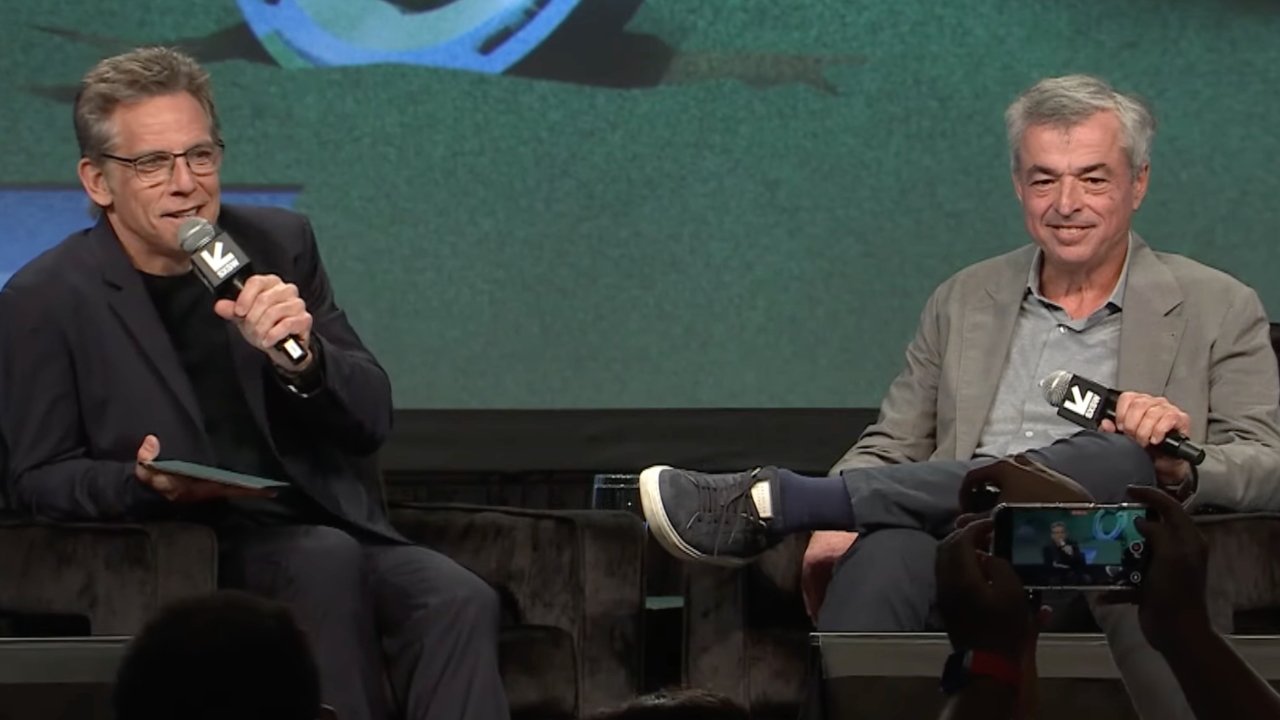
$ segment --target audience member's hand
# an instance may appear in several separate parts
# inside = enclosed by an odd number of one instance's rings
[[[274,497],[274,491],[265,489],[239,488],[180,475],[161,472],[147,466],[159,456],[160,444],[157,436],[147,435],[136,453],[135,476],[144,484],[150,487],[170,501],[184,503],[200,502],[222,498],[245,497]]]
[[[1208,623],[1206,592],[1208,553],[1207,543],[1182,505],[1164,492],[1152,487],[1130,487],[1128,492],[1133,499],[1148,506],[1147,518],[1135,522],[1145,539],[1148,564],[1140,588],[1129,596],[1137,599],[1142,630],[1151,646],[1162,652],[1167,651],[1167,639],[1194,626]]]
[[[991,534],[991,521],[987,512],[969,512],[956,518],[956,532],[939,546],[937,559],[938,601],[952,645],[970,650],[986,650],[1004,653],[1020,664],[1021,681],[1014,718],[1037,717],[1039,705],[1038,668],[1036,664],[1036,644],[1042,627],[1050,621],[1051,610],[1043,606],[1034,615],[1030,614],[1030,603],[1020,582],[1007,562],[988,555],[978,547],[988,547]],[[1015,655],[996,647],[985,639],[971,639],[977,635],[983,635],[981,623],[970,618],[947,620],[948,616],[962,615],[969,616],[970,612],[961,600],[975,589],[986,596],[1001,598],[996,603],[988,603],[988,607],[998,605],[1007,607],[1007,612],[995,611],[997,623],[1008,625],[1010,634],[1016,634],[1016,618],[1026,618],[1029,624]],[[996,569],[996,578],[989,578],[988,564],[996,564],[1009,571],[1007,575]],[[972,542],[960,538],[964,530],[982,522],[973,532]],[[943,564],[954,570],[969,568],[964,573],[943,573]],[[975,565],[983,579],[976,583],[972,574]],[[1015,588],[1020,600],[1014,603]],[[978,600],[973,597],[968,597],[970,603]],[[953,625],[957,632],[950,632]]]
[[[305,349],[308,345],[313,321],[296,286],[285,282],[275,275],[253,275],[244,283],[244,287],[235,300],[220,299],[215,302],[214,310],[217,315],[234,323],[249,344],[266,353],[277,366],[293,372],[301,371],[313,360],[310,354],[301,366],[296,366],[274,346],[292,334],[300,339]]]
[[[1131,438],[1141,446],[1153,450],[1152,455],[1158,481],[1162,486],[1179,486],[1190,478],[1191,466],[1189,462],[1153,451],[1171,430],[1176,430],[1188,436],[1191,430],[1190,416],[1165,398],[1129,391],[1121,392],[1117,400],[1115,414],[1116,420],[1103,420],[1099,429],[1108,432],[1120,432]]]
[[[967,527],[971,524],[978,521],[992,517],[992,513],[988,512],[975,512],[971,513],[963,513],[958,516],[954,524],[956,530],[961,530]]]
[[[999,653],[1019,663],[1033,645],[1037,627],[1025,590],[1013,569],[1004,559],[993,557],[979,548],[988,546],[992,520],[965,518],[966,524],[939,544],[936,562],[938,609],[949,637],[955,647]]]
[[[835,565],[848,551],[857,537],[857,533],[837,531],[819,531],[813,533],[803,558],[801,574],[801,589],[806,611],[812,621],[816,623],[817,617],[833,574]]]

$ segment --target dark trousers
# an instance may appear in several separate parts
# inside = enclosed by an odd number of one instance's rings
[[[300,525],[238,530],[221,534],[221,584],[278,600],[290,606],[310,640],[320,669],[323,701],[335,709],[340,720],[386,720],[393,716],[416,720],[503,719],[509,714],[499,673],[497,652],[500,615],[498,595],[484,581],[440,553],[419,546],[372,541],[333,527]]]
[[[993,460],[982,459],[970,461],[944,461],[853,469],[840,473],[848,489],[859,537],[837,566],[818,616],[817,627],[822,632],[905,632],[941,629],[934,611],[936,591],[934,567],[938,542],[952,530],[959,511],[959,488],[966,473]],[[1078,482],[1099,502],[1125,502],[1127,485],[1154,485],[1154,467],[1146,451],[1122,435],[1085,431],[1072,437],[1026,453],[1030,458]],[[1192,718],[1191,712],[1165,661],[1144,641],[1133,606],[1093,606],[1092,611],[1107,636],[1115,660],[1138,711],[1145,718]],[[817,717],[812,696],[806,716]]]
[[[841,473],[852,502],[856,529],[862,534],[837,566],[818,617],[819,631],[870,632],[939,630],[932,613],[935,594],[934,563],[939,540],[949,534],[959,513],[959,488],[966,473],[993,460],[982,459],[967,461],[942,461],[852,469]],[[1030,458],[1078,482],[1099,502],[1124,502],[1126,486],[1155,484],[1154,467],[1146,452],[1124,436],[1108,433],[1084,432],[1027,453]]]

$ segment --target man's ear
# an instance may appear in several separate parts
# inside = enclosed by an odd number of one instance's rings
[[[1134,201],[1133,210],[1137,211],[1142,203],[1148,188],[1150,167],[1149,163],[1142,167],[1134,179]]]
[[[92,201],[98,206],[105,207],[112,205],[113,197],[105,172],[102,167],[94,163],[90,159],[82,157],[78,163],[77,172],[82,185]]]
[[[1023,187],[1017,172],[1011,173],[1011,179],[1014,190],[1019,203],[1023,203]]]

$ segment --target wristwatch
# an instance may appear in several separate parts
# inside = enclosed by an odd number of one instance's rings
[[[947,658],[940,683],[943,693],[950,695],[956,694],[969,684],[971,678],[976,675],[989,677],[1016,690],[1020,684],[1021,672],[1018,666],[1005,655],[983,650],[956,650]]]
[[[320,342],[312,341],[309,350],[313,357],[312,361],[306,370],[299,373],[292,372],[276,367],[276,377],[285,388],[294,395],[301,398],[309,398],[317,394],[323,385],[323,355]]]

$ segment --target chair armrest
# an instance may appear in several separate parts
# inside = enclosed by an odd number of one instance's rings
[[[1280,607],[1280,570],[1274,558],[1280,557],[1280,514],[1275,513],[1197,514],[1194,520],[1208,542],[1209,552],[1207,595],[1208,606],[1215,628],[1228,633],[1234,631],[1234,614],[1241,611]]]
[[[26,519],[0,518],[0,608],[7,610],[77,614],[89,618],[92,635],[133,635],[163,605],[182,596],[212,592],[217,585],[217,543],[213,530],[201,525],[171,522],[136,524],[80,523],[51,523]]]
[[[574,639],[580,682],[579,708],[587,712],[633,698],[639,689],[641,648],[640,639],[643,605],[643,560],[645,528],[637,516],[624,512],[571,510],[551,511],[455,504],[396,503],[391,506],[392,525],[408,539],[440,551],[486,580],[502,594],[517,623],[561,627]]]

